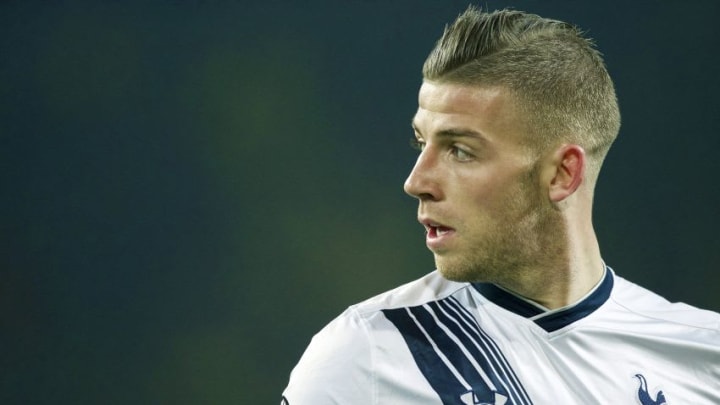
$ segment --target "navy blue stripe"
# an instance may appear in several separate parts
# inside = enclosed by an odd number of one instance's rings
[[[383,310],[385,317],[392,322],[401,333],[411,352],[416,363],[428,382],[440,397],[443,405],[455,405],[459,403],[457,393],[462,393],[466,391],[465,387],[452,373],[435,351],[430,342],[413,320],[406,308],[398,308],[400,309]]]
[[[462,404],[471,397],[477,403],[495,403],[495,393],[485,381],[489,380],[500,395],[507,397],[506,405],[531,405],[532,401],[497,345],[482,329],[475,318],[453,296],[443,300],[429,303],[424,306],[383,310],[386,317],[398,328],[409,348],[418,367],[444,404]],[[442,355],[463,378],[458,378],[445,363]],[[465,384],[469,385],[472,392],[468,392]]]
[[[470,329],[466,325],[452,317],[451,312],[441,310],[440,303],[430,303],[429,306],[431,307],[441,323],[448,328],[451,332],[460,341],[462,345],[478,364],[495,387],[498,392],[506,396],[511,397],[517,402],[517,394],[507,382],[502,380],[498,376],[505,373],[494,358],[493,354],[487,352],[489,348],[484,342],[478,341],[479,335],[477,332]]]
[[[456,343],[441,328],[425,307],[414,307],[410,309],[416,317],[423,327],[431,336],[443,353],[471,387],[482,392],[492,392],[491,388],[487,385],[478,371]]]
[[[513,402],[520,404],[531,403],[530,399],[506,359],[493,340],[485,334],[475,320],[466,318],[467,314],[465,314],[456,307],[459,303],[452,299],[440,303],[442,308],[449,314],[450,319],[455,319],[458,323],[461,330],[467,332],[470,343],[465,343],[468,347],[473,346],[482,356],[487,357],[488,365],[483,367],[484,370],[493,370],[493,383],[498,387],[503,387],[505,392],[513,399]],[[475,353],[475,357],[480,356]],[[479,345],[480,349],[476,349]]]
[[[466,330],[475,336],[476,341],[481,344],[486,352],[493,355],[492,359],[495,369],[500,369],[503,373],[503,380],[513,388],[515,392],[511,392],[512,397],[519,396],[516,403],[523,404],[532,404],[532,401],[509,363],[495,341],[482,329],[477,321],[469,312],[466,308],[453,297],[450,297],[442,303],[449,308],[454,309],[457,316],[466,322],[460,323],[466,326]]]

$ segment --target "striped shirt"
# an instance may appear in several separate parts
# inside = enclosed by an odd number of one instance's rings
[[[575,304],[555,310],[548,310],[492,284],[459,283],[446,280],[436,271],[420,279],[351,307],[316,335],[292,373],[281,403],[289,405],[341,405],[558,404],[720,404],[720,314],[669,301],[616,275],[608,267],[604,277],[593,290]]]

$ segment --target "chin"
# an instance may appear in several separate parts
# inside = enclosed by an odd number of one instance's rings
[[[445,263],[442,261],[436,260],[436,266],[440,274],[445,278],[451,281],[460,282],[475,282],[482,281],[483,278],[475,271],[465,266],[458,265],[454,265],[450,263]]]
[[[488,258],[460,256],[445,256],[435,255],[435,265],[441,275],[448,280],[458,282],[496,282],[502,273],[498,270],[504,267],[501,264]]]

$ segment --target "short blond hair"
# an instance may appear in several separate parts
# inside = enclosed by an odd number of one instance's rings
[[[586,38],[578,28],[570,24],[515,10],[501,10],[488,13],[472,6],[447,27],[424,63],[423,76],[427,81],[484,86],[500,86],[508,89],[517,103],[521,114],[527,118],[528,144],[539,151],[560,143],[575,143],[583,147],[588,155],[589,175],[597,176],[603,160],[619,131],[620,117],[614,86],[603,61],[592,40]]]

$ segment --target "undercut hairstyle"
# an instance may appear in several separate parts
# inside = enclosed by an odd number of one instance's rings
[[[508,90],[526,126],[526,146],[539,153],[562,143],[574,143],[584,148],[588,157],[587,175],[594,181],[606,154],[618,133],[620,125],[620,115],[613,83],[603,61],[592,40],[588,38],[576,27],[570,24],[519,11],[505,9],[488,13],[471,6],[447,27],[423,65],[423,79],[430,82],[489,87],[500,87]]]

